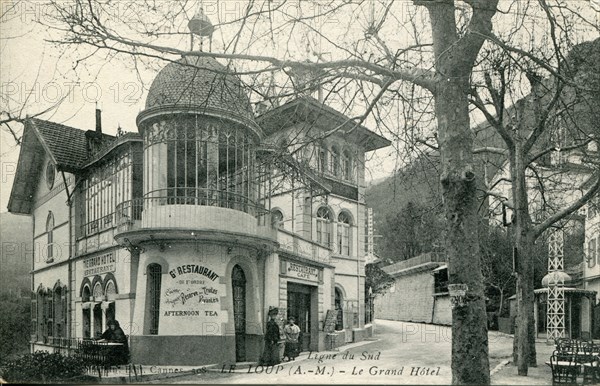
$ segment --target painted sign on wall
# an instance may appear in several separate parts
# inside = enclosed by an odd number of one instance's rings
[[[191,318],[196,323],[188,326],[186,330],[201,327],[204,322],[209,323],[213,322],[220,323],[227,312],[221,310],[221,299],[224,289],[217,278],[221,277],[211,268],[195,264],[181,264],[170,270],[166,280],[163,295],[164,305],[161,309],[161,317],[168,323]]]
[[[116,258],[112,252],[88,258],[83,260],[84,272],[84,276],[90,276],[108,272],[116,272]]]
[[[302,279],[312,281],[319,282],[319,269],[317,268],[292,262],[287,262],[286,275],[289,277]]]

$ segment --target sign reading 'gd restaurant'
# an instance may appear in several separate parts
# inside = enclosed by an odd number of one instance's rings
[[[164,293],[165,297],[165,308],[161,308],[162,316],[167,317],[199,317],[204,320],[213,320],[218,319],[221,309],[220,300],[223,290],[217,280],[221,276],[209,268],[195,264],[182,264],[169,271],[170,278],[167,283]]]

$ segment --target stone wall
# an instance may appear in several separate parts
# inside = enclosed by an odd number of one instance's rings
[[[433,323],[434,291],[434,276],[428,271],[402,276],[396,278],[394,283],[383,295],[379,295],[374,299],[375,309],[375,317],[381,319]]]

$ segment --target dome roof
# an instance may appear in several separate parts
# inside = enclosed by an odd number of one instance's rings
[[[545,275],[542,280],[542,285],[545,287],[549,287],[551,283],[562,283],[562,285],[566,285],[571,284],[572,280],[571,276],[566,273],[562,271],[554,271]]]
[[[159,72],[150,87],[146,101],[145,110],[141,115],[154,115],[149,113],[158,111],[166,113],[188,111],[242,121],[253,121],[254,115],[248,98],[239,78],[230,73],[228,69],[212,57],[184,57],[176,62],[170,63]],[[137,117],[139,122],[141,117]]]

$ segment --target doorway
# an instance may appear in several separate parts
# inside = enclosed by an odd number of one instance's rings
[[[287,316],[295,317],[296,323],[301,330],[299,343],[301,351],[309,351],[311,342],[312,313],[311,308],[311,291],[312,287],[300,284],[288,282],[287,301]]]
[[[234,314],[235,336],[235,350],[236,362],[242,362],[246,360],[246,280],[244,272],[240,265],[235,265],[232,271],[233,312]]]

